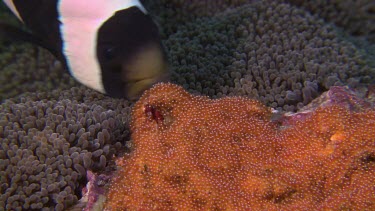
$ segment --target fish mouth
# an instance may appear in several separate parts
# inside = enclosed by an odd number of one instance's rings
[[[168,64],[162,48],[159,44],[152,43],[144,46],[136,53],[122,64],[122,78],[125,84],[125,88],[124,92],[127,98],[133,100],[138,98],[145,90],[149,88],[156,83],[168,80],[169,76]]]
[[[138,79],[128,80],[127,81],[124,88],[125,90],[126,95],[125,97],[130,100],[134,101],[140,98],[144,91],[152,87],[154,84],[162,82],[167,82],[169,79],[169,74],[164,74],[156,77],[152,77],[152,76]]]

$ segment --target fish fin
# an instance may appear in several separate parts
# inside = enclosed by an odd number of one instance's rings
[[[51,52],[54,56],[58,58],[58,54],[57,50],[47,44],[41,39],[29,32],[23,30],[15,26],[6,23],[0,22],[0,38],[1,40],[10,41],[19,41],[32,43],[44,48]]]

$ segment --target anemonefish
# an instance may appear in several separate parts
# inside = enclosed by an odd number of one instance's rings
[[[0,24],[0,29],[13,36],[36,43],[49,50],[60,60],[74,78],[86,86],[113,97],[136,99],[147,89],[157,82],[166,80],[168,76],[166,57],[161,42],[157,26],[153,21],[140,1],[136,0],[3,0],[12,12],[31,30],[32,34],[17,29],[5,24]]]

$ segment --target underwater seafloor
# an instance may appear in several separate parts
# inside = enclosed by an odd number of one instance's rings
[[[143,2],[159,25],[170,66],[172,82],[182,86],[191,93],[216,98],[227,96],[242,96],[255,99],[280,112],[296,112],[334,86],[345,86],[359,90],[375,84],[375,4],[372,0],[350,1],[332,1],[266,0],[208,1],[148,0]],[[80,85],[72,79],[51,54],[45,50],[29,44],[8,42],[0,42],[0,210],[64,210],[76,206],[83,195],[84,189],[92,174],[115,172],[114,157],[123,155],[131,150],[129,123],[132,103],[125,100],[110,98]],[[1,21],[17,22],[2,4],[0,10]],[[375,146],[368,151],[372,155],[369,169],[374,170]]]

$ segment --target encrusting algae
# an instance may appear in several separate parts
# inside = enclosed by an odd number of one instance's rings
[[[317,109],[299,120],[283,123],[283,119],[273,120],[271,110],[257,101],[239,97],[229,97],[213,100],[206,97],[191,95],[178,86],[171,84],[158,84],[146,92],[136,104],[133,111],[131,126],[134,149],[132,153],[117,160],[118,170],[110,185],[104,210],[294,210],[375,210],[375,113],[374,109],[361,112],[355,112],[339,106],[330,106]]]

